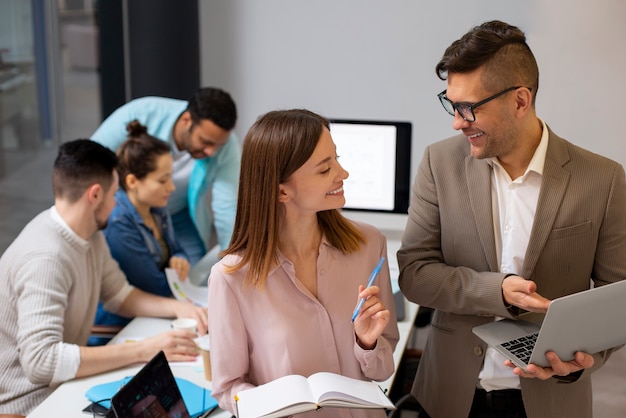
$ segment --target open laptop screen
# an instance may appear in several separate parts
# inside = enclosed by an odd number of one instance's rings
[[[118,418],[136,417],[159,418],[191,418],[163,351],[161,351],[148,363],[124,386],[111,399],[112,408]]]

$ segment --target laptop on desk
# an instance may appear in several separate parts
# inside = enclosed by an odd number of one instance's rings
[[[83,412],[92,413],[96,416],[111,418],[131,418],[138,417],[161,418],[191,418],[180,391],[163,351],[157,353],[140,371],[117,390],[110,400],[110,409],[102,407],[96,402],[87,407]]]
[[[161,351],[148,363],[111,398],[111,408],[117,418],[149,417],[154,418],[191,418],[163,351]]]
[[[626,327],[623,322],[626,317],[626,280],[617,282],[558,298],[552,301],[541,325],[521,320],[513,320],[505,319],[481,325],[473,328],[473,333],[524,370],[529,363],[548,368],[549,364],[545,356],[546,352],[553,351],[564,361],[572,360],[576,352],[580,351],[592,354],[604,350],[626,343]]]

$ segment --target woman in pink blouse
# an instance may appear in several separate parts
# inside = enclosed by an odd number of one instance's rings
[[[375,227],[343,218],[339,210],[345,203],[342,185],[348,174],[339,163],[327,120],[309,110],[271,111],[258,119],[244,138],[236,222],[230,246],[222,253],[223,259],[213,267],[209,281],[209,322],[214,395],[222,408],[237,413],[234,397],[238,392],[290,374],[310,375],[316,372],[327,371],[359,379],[385,381],[394,372],[393,351],[399,338],[388,266],[385,262],[373,286],[366,289],[365,285],[372,270],[382,256],[387,256],[386,239]],[[311,412],[314,417],[385,417],[384,410],[328,409]],[[351,317],[359,298],[367,298],[353,324]]]

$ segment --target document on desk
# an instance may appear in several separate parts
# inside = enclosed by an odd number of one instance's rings
[[[187,301],[198,306],[207,307],[208,305],[208,287],[193,285],[188,279],[183,281],[179,278],[177,273],[174,269],[166,268],[165,271],[168,282],[173,295],[178,299]]]

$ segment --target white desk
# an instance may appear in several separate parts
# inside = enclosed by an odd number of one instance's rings
[[[81,410],[91,402],[85,397],[85,392],[94,385],[114,381],[136,374],[144,364],[139,364],[99,375],[72,380],[64,383],[60,386],[27,417],[32,418],[47,418],[51,416],[69,418],[77,417],[84,418],[88,417]],[[140,317],[133,320],[110,342],[113,343],[143,336],[155,335],[169,329],[171,320],[167,319],[149,318]],[[194,365],[187,363],[173,363],[169,364],[174,375],[188,380],[203,387],[211,389],[211,382],[205,380],[201,363]],[[215,411],[210,418],[230,418],[231,414],[225,411]]]
[[[84,395],[86,391],[94,385],[117,380],[136,374],[144,366],[140,364],[105,373],[98,375],[69,381],[63,384],[57,389],[27,417],[32,418],[48,418],[52,415],[67,418],[78,417],[83,418],[87,416],[80,411],[90,403]],[[171,321],[167,319],[145,318],[135,318],[115,337],[112,343],[147,335],[154,335],[169,329]],[[406,313],[405,320],[398,323],[400,338],[394,353],[394,360],[397,368],[413,328],[413,323],[417,310],[417,305],[406,301]],[[188,380],[211,390],[211,382],[205,380],[202,367],[196,365],[169,363],[174,375]],[[231,418],[230,412],[222,411],[217,411],[210,415],[216,418]],[[390,389],[396,374],[380,385],[384,389]]]
[[[88,416],[80,411],[90,403],[84,395],[87,390],[97,384],[111,382],[137,373],[143,365],[141,364],[94,376],[69,381],[63,384],[58,388],[27,417],[32,418],[48,418],[52,415],[67,418],[77,417],[84,418]],[[155,335],[170,329],[171,320],[163,319],[139,317],[131,321],[110,343],[115,343],[130,339]],[[400,337],[394,353],[396,371],[413,330],[413,324],[419,306],[404,299],[405,305],[405,316],[403,321],[398,322],[399,333]],[[202,366],[181,363],[169,363],[174,375],[188,380],[211,390],[211,382],[205,381]],[[388,240],[390,270],[392,282],[397,281],[398,268],[395,254],[399,245],[398,240]],[[221,410],[211,414],[211,418],[230,418],[232,414]],[[395,378],[395,373],[389,379],[379,385],[383,389],[390,390]]]

